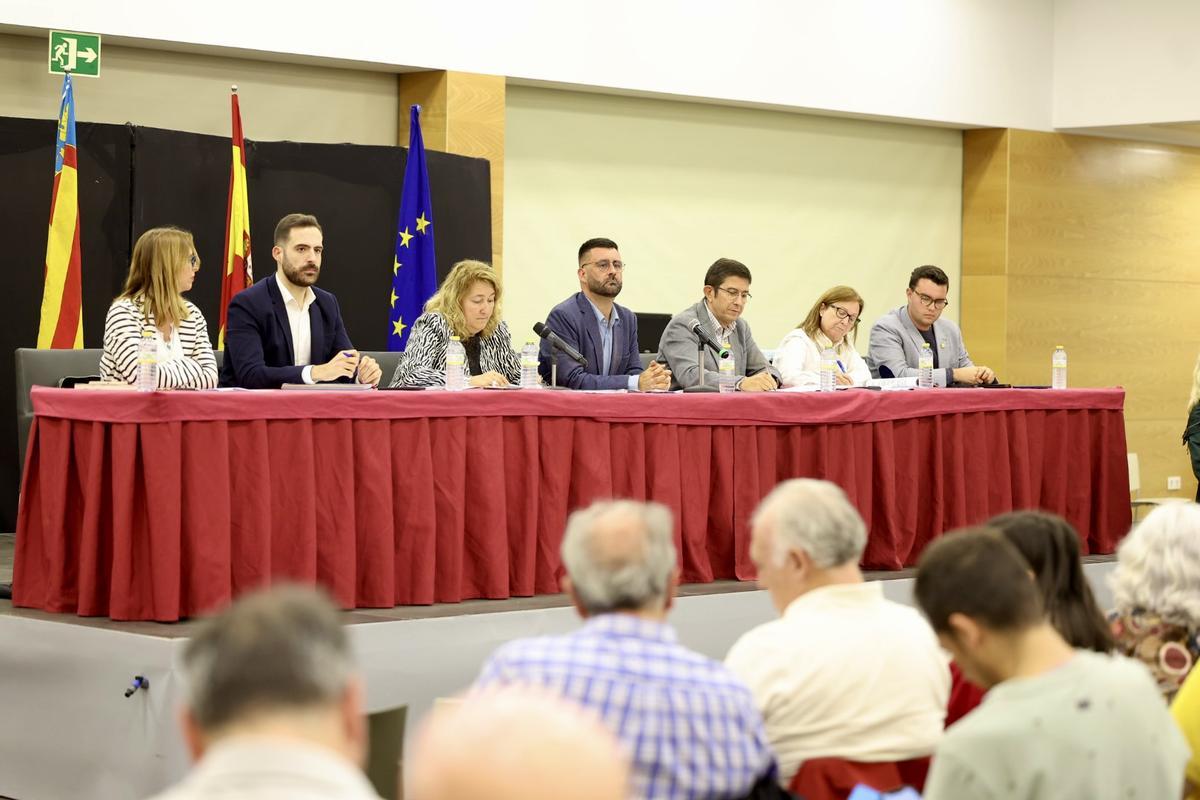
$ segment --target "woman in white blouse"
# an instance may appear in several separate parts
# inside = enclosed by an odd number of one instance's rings
[[[835,379],[838,385],[863,386],[871,377],[868,366],[855,348],[854,342],[864,304],[862,298],[853,288],[846,286],[835,286],[824,293],[813,306],[804,320],[797,328],[786,335],[777,348],[774,364],[780,373],[783,387],[817,387],[820,381],[820,354],[826,348],[832,347],[837,355],[838,363]]]
[[[196,306],[182,297],[182,293],[191,289],[200,264],[191,233],[175,227],[161,227],[148,230],[140,236],[134,247],[128,276],[122,294],[112,302],[106,318],[100,370],[102,379],[135,383],[138,369],[138,351],[143,329],[152,330],[158,347],[158,388],[215,388],[219,376],[204,317]]]

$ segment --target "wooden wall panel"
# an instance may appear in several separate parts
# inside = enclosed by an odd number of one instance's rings
[[[1194,496],[1195,485],[1186,451],[1180,444],[1193,365],[1200,345],[1200,150],[1121,140],[1021,131],[971,131],[964,135],[963,308],[961,319],[968,346],[979,363],[991,357],[1003,380],[1014,383],[1049,384],[1051,354],[1056,343],[1066,346],[1069,356],[1069,381],[1072,386],[1123,386],[1127,393],[1125,417],[1130,451],[1140,454],[1142,494]],[[1182,477],[1183,490],[1169,493],[1165,478]],[[997,239],[997,213],[1004,221],[1004,238]],[[1006,154],[1008,170],[1001,172],[996,163]]]

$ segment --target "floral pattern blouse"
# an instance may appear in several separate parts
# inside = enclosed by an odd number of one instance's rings
[[[1140,661],[1147,666],[1167,701],[1174,697],[1200,655],[1199,630],[1165,620],[1157,614],[1139,609],[1124,613],[1112,612],[1109,616],[1110,626],[1117,644],[1117,652]]]

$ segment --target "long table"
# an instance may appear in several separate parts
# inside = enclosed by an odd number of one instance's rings
[[[658,500],[674,511],[683,581],[753,580],[748,521],[758,501],[779,481],[798,476],[822,477],[840,484],[866,520],[870,534],[863,566],[892,570],[913,564],[926,544],[942,532],[1015,508],[1040,507],[1062,514],[1079,529],[1084,552],[1110,553],[1130,525],[1122,390],[945,390],[709,395],[553,392],[548,390],[371,392],[301,391],[108,392],[34,388],[35,417],[26,460],[14,565],[14,604],[87,616],[172,621],[212,610],[250,588],[285,579],[319,583],[346,609],[556,593],[560,574],[558,550],[568,513],[603,496]]]

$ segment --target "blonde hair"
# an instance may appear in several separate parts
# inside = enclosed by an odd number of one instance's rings
[[[1200,358],[1198,358],[1193,373],[1193,380],[1188,405],[1188,409],[1189,413],[1200,401]]]
[[[185,320],[189,315],[178,286],[178,274],[182,265],[196,250],[191,232],[172,226],[149,229],[139,237],[133,249],[129,273],[120,298],[127,298],[139,305],[146,320],[152,315],[156,325],[172,324],[177,325]],[[196,269],[200,262],[197,254]]]
[[[481,333],[482,337],[490,337],[499,325],[501,320],[501,304],[502,288],[499,278],[488,263],[475,260],[464,260],[455,264],[436,293],[426,302],[425,311],[434,311],[440,313],[446,320],[453,334],[465,339],[470,336],[461,307],[462,298],[476,281],[488,283],[494,288],[496,294],[495,303],[491,317]]]
[[[824,292],[812,307],[805,318],[797,327],[802,330],[811,338],[820,331],[820,313],[823,307],[838,302],[857,302],[860,307],[859,314],[847,335],[852,341],[856,341],[856,336],[862,313],[865,309],[865,304],[860,294],[850,286],[838,285]]]

